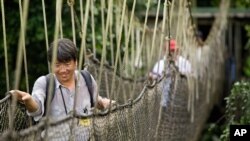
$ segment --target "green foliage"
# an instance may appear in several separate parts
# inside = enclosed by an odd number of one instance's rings
[[[212,6],[218,7],[220,4],[221,0],[212,0],[211,3]]]
[[[245,25],[245,29],[247,32],[247,36],[250,37],[250,25]],[[249,49],[249,46],[248,47]]]
[[[248,82],[242,81],[234,84],[233,88],[231,91],[231,95],[225,98],[226,102],[226,114],[225,112],[227,122],[224,130],[222,135],[221,136],[221,140],[223,141],[227,141],[229,138],[229,125],[236,124],[250,124],[250,97],[249,92],[250,94],[250,83]]]
[[[250,6],[250,0],[231,0],[231,2],[235,4],[236,7],[241,8],[249,8]]]
[[[226,112],[227,118],[229,119],[230,123],[243,124],[249,124],[250,122],[250,94],[249,96],[250,90],[250,83],[242,81],[243,82],[239,82],[235,83],[230,96],[226,98],[227,105],[226,108],[227,109]]]
[[[229,133],[230,133],[229,129],[230,125],[243,125],[241,124],[249,125],[250,123],[250,82],[242,81],[240,82],[236,82],[233,86],[231,93],[228,97],[225,98],[226,104],[225,119],[226,121],[221,124],[215,123],[211,123],[207,125],[205,132],[201,140],[202,141],[218,141],[216,140],[224,141],[228,141],[229,139]]]
[[[207,124],[205,128],[205,133],[200,140],[201,141],[218,141],[219,139],[219,135],[221,134],[222,128],[221,126],[215,123],[209,123],[211,124]]]
[[[135,6],[135,15],[139,18],[141,22],[144,22],[144,16],[143,18],[142,13],[145,14],[147,9],[148,1],[149,0],[137,0]],[[163,3],[166,1],[164,0],[151,0],[149,4],[149,10],[153,10],[153,11],[155,10],[156,12],[158,1],[161,1],[161,6],[160,8],[163,12]],[[127,0],[127,5],[129,10],[132,11],[132,7],[133,7],[134,0]]]
[[[248,77],[250,77],[250,57],[249,55],[245,61],[243,68],[244,75]]]

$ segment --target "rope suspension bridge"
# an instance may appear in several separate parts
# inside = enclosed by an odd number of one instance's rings
[[[80,50],[79,57],[79,70],[83,68],[87,68],[97,81],[100,95],[107,97],[117,102],[103,112],[96,109],[93,115],[86,117],[78,117],[71,115],[59,121],[54,122],[45,117],[42,121],[32,126],[31,119],[26,113],[25,107],[15,99],[6,91],[6,97],[0,100],[0,140],[15,140],[19,141],[40,140],[99,140],[103,141],[108,140],[142,140],[193,141],[198,140],[204,124],[209,115],[211,109],[220,97],[222,91],[224,76],[225,27],[227,22],[227,11],[229,7],[229,0],[222,0],[220,6],[220,12],[215,19],[209,34],[202,46],[198,43],[190,8],[190,3],[186,0],[158,1],[157,4],[156,16],[153,27],[148,27],[148,14],[151,7],[151,0],[147,0],[147,6],[144,22],[140,21],[135,14],[136,0],[133,1],[132,8],[128,8],[126,0],[122,1],[117,1],[111,0],[98,2],[93,0],[79,1],[68,0],[67,3],[60,0],[56,0],[55,24],[54,39],[64,37],[64,33],[63,20],[71,20],[72,29],[72,37],[70,37]],[[166,62],[170,69],[164,70],[168,73],[158,80],[150,81],[147,77],[153,66],[162,56],[164,40],[168,41],[173,38],[177,41],[179,53],[190,61],[192,68],[192,74],[182,76],[176,67],[171,61],[177,54],[169,55],[169,48],[164,55],[171,60]],[[24,67],[27,92],[29,92],[29,82],[27,66],[33,64],[28,64],[26,54],[30,51],[25,48],[26,30],[26,26],[28,22],[28,12],[31,5],[28,0],[19,1],[20,17],[20,33],[19,37],[15,76],[14,79],[14,89],[19,89],[22,67]],[[1,0],[1,6],[3,34],[5,57],[6,82],[7,90],[10,90],[9,79],[7,40],[5,25],[5,2]],[[97,27],[95,25],[96,21],[101,21],[102,37],[101,55],[98,55],[96,32]],[[46,46],[48,50],[48,41],[49,43],[46,19],[51,15],[46,15],[46,2],[42,0],[44,31]],[[62,15],[63,5],[67,5],[70,10],[66,11],[71,15],[71,19],[65,19]],[[161,103],[164,94],[169,94],[168,104],[164,108]],[[97,19],[94,12],[97,5],[101,7],[101,19]],[[87,118],[91,120],[90,126],[85,126],[78,123]],[[87,35],[90,31],[92,38],[91,42],[87,42]],[[162,12],[162,19],[159,18],[159,12]],[[76,13],[76,9],[80,9],[80,13]],[[79,35],[76,33],[79,29]]]

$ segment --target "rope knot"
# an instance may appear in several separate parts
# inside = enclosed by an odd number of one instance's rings
[[[70,6],[73,6],[75,4],[75,0],[67,0],[67,4]]]

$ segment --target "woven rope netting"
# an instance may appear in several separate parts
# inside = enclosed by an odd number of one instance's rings
[[[76,43],[77,38],[81,40],[81,43],[77,45],[80,51],[79,64],[79,69],[85,64],[98,83],[100,95],[115,100],[115,104],[105,111],[100,111],[96,110],[93,115],[86,117],[75,117],[71,115],[63,120],[57,121],[51,121],[46,118],[37,124],[31,127],[31,119],[27,115],[24,107],[9,95],[0,101],[0,140],[89,140],[164,140],[179,140],[183,141],[188,140],[193,141],[198,139],[204,124],[209,115],[211,109],[220,97],[223,86],[224,54],[225,45],[224,43],[227,12],[229,4],[227,0],[221,0],[220,11],[216,17],[209,34],[202,47],[198,44],[190,11],[190,6],[187,0],[172,0],[171,4],[168,0],[163,3],[160,1],[157,2],[156,16],[153,27],[148,26],[148,15],[152,1],[148,0],[145,14],[145,18],[142,22],[135,16],[135,10],[136,0],[133,2],[133,6],[128,11],[126,1],[112,1],[114,0],[96,2],[89,0],[76,2],[72,1],[65,3],[60,0],[56,1],[56,14],[55,31],[54,35],[55,39],[63,36],[63,31],[62,22],[70,19],[64,19],[62,15],[62,5],[67,4],[70,10],[72,26],[72,40]],[[166,54],[162,55],[164,41],[171,38],[176,39],[180,53],[183,57],[188,58],[192,65],[192,74],[188,75],[180,75],[177,67],[167,61],[168,73],[162,79],[152,82],[147,80],[147,76],[156,61],[165,55],[171,60],[176,54],[172,55]],[[20,4],[20,15],[21,22],[15,79],[15,84],[14,88],[18,88],[21,75],[20,72],[21,68],[19,60],[26,62],[26,57],[25,40],[26,37],[25,32],[27,21],[27,15],[28,7],[31,6],[27,0]],[[101,55],[98,59],[95,36],[96,29],[94,20],[98,20],[93,11],[98,4],[101,8],[102,16],[101,23],[102,21],[102,46]],[[48,38],[47,36],[45,3],[42,1],[44,13],[46,44],[48,47]],[[86,42],[86,37],[87,31],[91,31],[93,38],[91,45]],[[166,107],[161,106],[163,95],[168,95],[169,97]],[[4,2],[1,0],[2,20],[3,30],[4,28]],[[85,118],[90,119],[90,126],[85,126],[79,123],[84,122]],[[77,25],[80,26],[80,37],[78,37],[75,30]],[[80,17],[76,17],[74,9],[80,9]],[[25,71],[30,64],[24,63]],[[5,46],[5,50],[7,50],[6,39],[4,35]],[[87,53],[87,49],[91,49],[91,53]],[[26,80],[28,80],[28,74],[25,74]],[[111,53],[111,58],[106,55]],[[8,72],[7,66],[5,71]]]

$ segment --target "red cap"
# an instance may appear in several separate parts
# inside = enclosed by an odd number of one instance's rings
[[[170,51],[175,51],[176,49],[176,41],[173,39],[171,39],[170,42]]]

